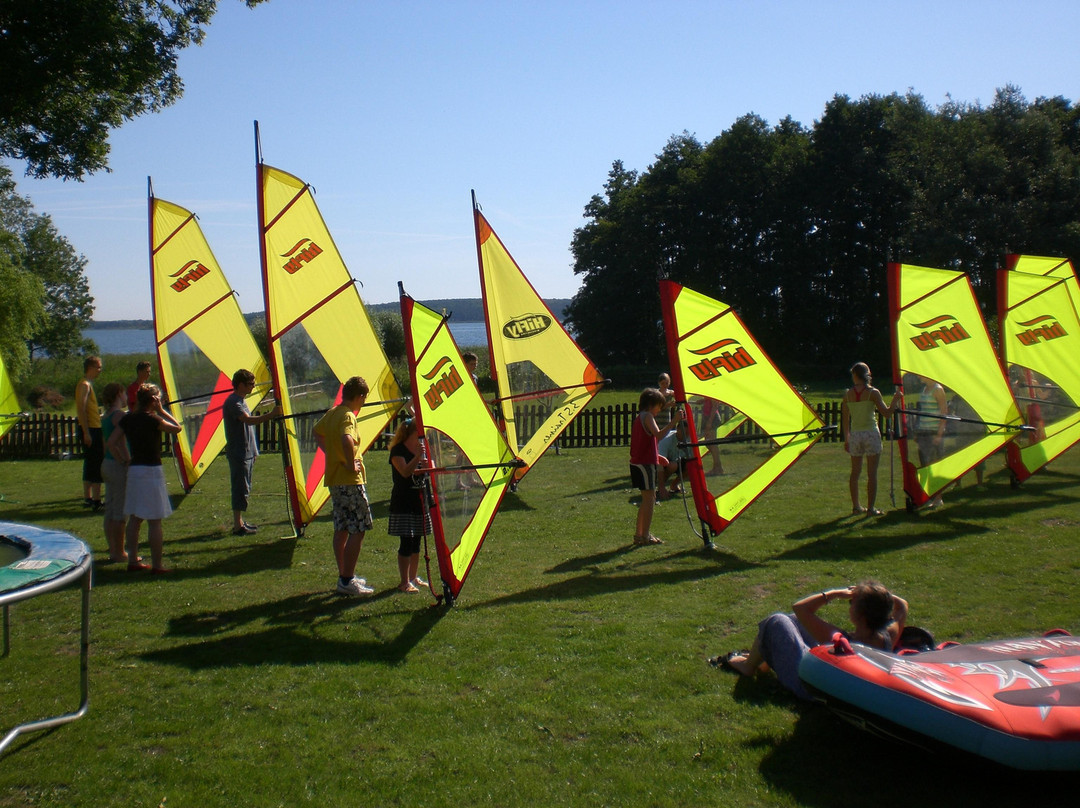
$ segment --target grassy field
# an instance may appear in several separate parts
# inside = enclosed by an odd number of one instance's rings
[[[74,724],[19,739],[0,760],[0,806],[604,806],[794,806],[999,804],[1031,797],[1033,777],[956,755],[932,755],[851,729],[819,706],[799,704],[768,678],[741,681],[706,664],[708,655],[750,645],[758,619],[820,589],[875,576],[911,601],[912,622],[932,629],[939,641],[1027,636],[1057,626],[1080,632],[1075,603],[1080,564],[1080,451],[1073,451],[1014,491],[1003,472],[992,473],[986,490],[968,486],[948,493],[943,510],[912,516],[899,509],[873,521],[848,516],[847,459],[839,445],[818,445],[705,552],[679,500],[661,504],[653,525],[664,546],[631,548],[637,494],[628,487],[626,449],[574,450],[546,457],[506,501],[454,609],[433,608],[430,596],[396,593],[396,540],[385,534],[389,476],[385,453],[368,454],[376,527],[365,543],[358,570],[378,591],[367,601],[335,597],[328,514],[320,515],[302,540],[289,539],[279,458],[268,454],[257,463],[251,520],[262,526],[254,538],[230,535],[227,468],[219,461],[166,522],[166,560],[177,572],[161,579],[100,563],[93,574],[90,712]],[[77,701],[78,593],[68,590],[13,607],[11,656],[0,660],[0,732],[22,721],[73,709]],[[80,464],[42,461],[0,464],[0,519],[55,527],[83,537],[104,558],[100,520],[78,505]],[[1038,777],[1039,788],[1075,788],[1075,777]],[[883,463],[881,505],[888,506],[889,468]]]

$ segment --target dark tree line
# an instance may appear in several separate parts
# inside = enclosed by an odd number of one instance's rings
[[[659,322],[658,279],[672,279],[733,306],[766,350],[789,374],[832,374],[858,360],[870,361],[884,379],[890,353],[885,264],[890,260],[969,272],[986,315],[994,314],[994,272],[1008,252],[1080,257],[1080,110],[1062,97],[1026,101],[1017,88],[999,89],[990,107],[952,102],[932,110],[918,94],[833,98],[810,129],[788,118],[771,127],[756,115],[747,115],[706,145],[687,133],[671,138],[653,164],[640,174],[615,161],[603,190],[585,206],[587,224],[575,231],[572,249],[582,284],[567,313],[582,348],[600,365],[664,365],[666,353]]]

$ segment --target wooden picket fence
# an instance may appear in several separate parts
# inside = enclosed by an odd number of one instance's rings
[[[76,417],[33,412],[20,420],[0,442],[0,460],[44,458],[64,459],[81,456],[84,449]],[[574,419],[560,437],[558,445],[564,448],[578,448],[624,446],[629,444],[631,426],[637,413],[636,402],[627,402],[622,404],[588,408]],[[832,401],[815,405],[816,412],[826,425],[836,425],[836,430],[824,433],[822,440],[829,442],[841,441],[840,421],[841,401]],[[548,410],[541,405],[522,405],[515,409],[520,431],[527,434],[536,429],[547,417]],[[260,449],[264,453],[279,452],[279,429],[272,421],[256,426]],[[386,450],[389,435],[387,431],[371,446],[374,451]],[[748,435],[754,430],[751,424],[743,424],[733,435]],[[171,455],[171,442],[163,436],[163,452]],[[885,420],[879,417],[879,427],[885,436]],[[187,429],[197,428],[197,421],[188,420]]]

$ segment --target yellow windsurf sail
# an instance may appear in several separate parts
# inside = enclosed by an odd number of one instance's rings
[[[1014,395],[1033,430],[1008,445],[1008,464],[1016,480],[1020,482],[1080,441],[1080,316],[1080,289],[1074,269],[1067,259],[1030,256],[1010,256],[1011,270],[1000,270],[998,276],[1001,352]]]
[[[537,293],[480,211],[473,194],[474,220],[491,363],[491,374],[498,386],[497,403],[507,441],[527,465],[516,474],[519,480],[584,408],[604,383],[598,372]]]
[[[18,400],[14,387],[1,357],[0,358],[0,439],[17,423],[22,414],[19,411]]]
[[[719,534],[829,429],[772,363],[733,310],[725,304],[670,281],[660,281],[660,292],[673,386],[677,399],[686,401],[687,444],[694,450],[687,469],[699,518],[714,534]],[[703,455],[710,469],[703,468]],[[708,530],[703,538],[709,543]]]
[[[992,344],[968,279],[963,272],[897,264],[888,265],[889,301],[892,323],[894,381],[903,391],[901,456],[904,473],[904,488],[910,510],[921,506],[1012,439],[1025,426]]]
[[[401,407],[403,399],[385,354],[355,284],[317,208],[311,187],[297,177],[264,164],[258,157],[258,200],[265,300],[271,369],[277,397],[283,409],[284,457],[294,527],[300,534],[329,496],[323,483],[325,456],[314,442],[313,427],[327,409],[340,403],[342,383],[352,376],[361,375],[369,385],[368,402],[358,417],[362,448],[366,451]]]
[[[444,317],[416,302],[402,291],[401,304],[413,393],[413,409],[428,461],[432,493],[431,515],[440,572],[448,605],[455,600],[478,554],[489,527],[521,461],[516,459],[475,385],[472,382]]]
[[[149,190],[150,270],[156,344],[161,377],[170,412],[185,429],[174,437],[181,483],[186,492],[192,487],[226,445],[221,407],[232,392],[231,376],[238,369],[248,369],[255,375],[256,385],[246,404],[252,409],[270,392],[270,371],[254,339],[230,285],[212,253],[194,214],[182,207],[155,197]]]

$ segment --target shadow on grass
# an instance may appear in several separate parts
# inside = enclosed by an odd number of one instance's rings
[[[1031,801],[1035,782],[1040,794],[1069,793],[1075,788],[1075,773],[1021,772],[935,743],[930,749],[875,735],[849,725],[822,705],[807,705],[801,708],[792,735],[777,743],[764,739],[772,747],[760,764],[761,775],[776,789],[789,795],[799,805],[835,808],[846,806],[866,806],[868,799],[876,806],[932,806],[1025,804]],[[834,776],[821,777],[823,771],[833,772]]]
[[[676,585],[754,568],[761,565],[745,561],[735,555],[719,551],[686,550],[674,553],[655,555],[657,548],[641,547],[627,547],[576,560],[568,561],[549,571],[583,569],[589,569],[585,574],[466,606],[465,610],[495,607],[506,605],[559,600],[575,600],[597,595],[643,590],[653,586],[667,584]],[[636,571],[644,566],[674,561],[681,559],[704,559],[708,563],[676,570]],[[623,557],[625,562],[605,570],[598,565]]]
[[[184,565],[173,569],[168,575],[160,577],[160,583],[166,586],[169,582],[223,576],[240,576],[268,570],[287,570],[291,568],[297,541],[289,539],[272,539],[230,550],[226,548],[210,547],[170,553],[171,542],[167,534],[165,541],[165,561],[167,567],[172,559],[184,559]],[[137,583],[151,577],[147,572],[128,572],[124,563],[114,563],[100,558],[95,560],[94,573],[94,586]],[[200,567],[192,565],[192,560],[196,555],[214,553],[214,560]],[[141,544],[141,551],[145,559],[149,554],[144,526]]]
[[[629,477],[629,471],[624,475],[603,480],[600,486],[592,489],[574,491],[567,494],[567,496],[580,497],[592,494],[608,493],[614,491],[618,491],[625,490],[632,487]]]
[[[198,637],[197,641],[138,655],[140,659],[192,670],[256,666],[265,664],[308,665],[332,662],[367,662],[383,664],[399,664],[440,620],[447,610],[436,606],[421,609],[356,616],[356,606],[394,595],[393,589],[362,601],[344,598],[331,593],[311,593],[292,596],[272,603],[259,603],[226,612],[196,612],[170,619],[166,637]],[[409,618],[403,629],[391,638],[352,642],[322,638],[311,631],[312,626],[334,622],[345,614],[360,627],[380,621],[393,614],[408,614]],[[270,624],[266,629],[239,632],[251,623]]]

